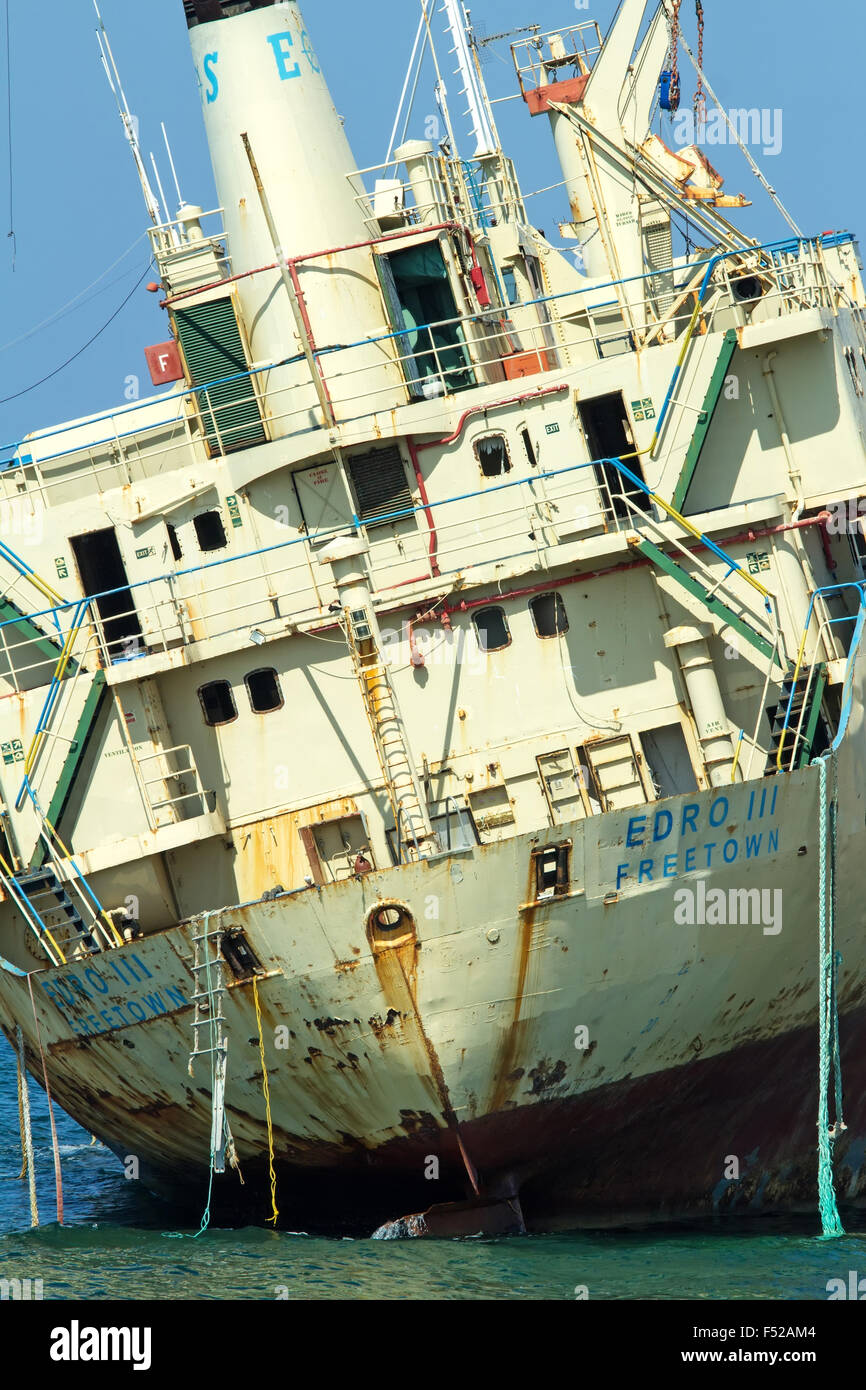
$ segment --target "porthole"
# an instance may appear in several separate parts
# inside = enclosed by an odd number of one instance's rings
[[[245,679],[251,707],[254,712],[265,713],[272,712],[282,707],[284,701],[277,672],[272,668],[262,668],[249,673]]]
[[[473,447],[483,476],[488,477],[500,476],[510,471],[511,465],[506,438],[501,434],[494,434],[476,440]]]
[[[480,650],[487,652],[502,650],[510,645],[511,637],[504,609],[497,606],[490,606],[478,610],[472,615]]]
[[[237,716],[237,710],[230,683],[222,680],[208,683],[199,688],[198,693],[206,723],[211,726],[219,726],[233,721]]]
[[[225,529],[221,513],[217,510],[212,510],[198,514],[193,520],[193,523],[199,547],[202,552],[209,552],[218,550],[226,547],[228,543]]]
[[[569,626],[563,599],[558,592],[550,592],[539,595],[531,600],[529,606],[532,616],[536,634],[540,638],[549,638],[556,637],[568,632]]]

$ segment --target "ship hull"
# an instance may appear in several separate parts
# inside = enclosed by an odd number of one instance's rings
[[[409,1212],[466,1198],[482,1203],[519,1198],[528,1229],[814,1209],[816,1189],[816,970],[819,784],[815,768],[781,779],[677,798],[480,848],[210,915],[207,932],[240,929],[261,965],[255,982],[226,973],[227,1112],[244,1181],[230,1167],[214,1181],[214,1213],[262,1221],[269,1215],[268,1137],[255,994],[259,998],[281,1219],[294,1227],[364,1229]],[[56,1099],[156,1190],[194,1206],[206,1193],[212,1116],[211,1059],[198,1056],[190,1076],[196,919],[94,959],[34,975],[36,1007]],[[862,857],[862,837],[840,838],[840,1028],[850,1113],[836,1154],[841,1196],[857,1205],[866,1190],[859,1168],[866,1145],[866,1111],[859,1101],[866,1002],[866,963],[844,866]],[[739,924],[677,921],[677,891],[729,893],[744,884],[767,906],[780,890],[782,913]],[[561,897],[535,898],[534,855],[543,845],[570,844],[572,889]],[[4,1026],[20,1021],[36,1076],[38,1048],[25,982],[7,973],[0,980]],[[395,940],[377,938],[370,921],[382,903],[404,905],[409,924]]]

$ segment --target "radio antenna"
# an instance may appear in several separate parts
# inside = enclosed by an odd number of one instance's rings
[[[148,213],[154,225],[160,225],[162,219],[160,207],[149,181],[138,136],[137,123],[131,112],[99,8],[98,0],[93,1],[99,25],[97,36],[102,64],[112,92],[115,98],[138,175]]]

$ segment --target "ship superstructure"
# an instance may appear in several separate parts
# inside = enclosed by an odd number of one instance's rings
[[[866,964],[844,867],[863,855],[862,629],[866,304],[856,243],[847,232],[755,243],[733,221],[740,206],[697,146],[672,152],[650,128],[671,40],[671,6],[625,0],[606,39],[592,22],[521,37],[511,51],[528,118],[552,128],[582,267],[531,224],[514,165],[503,151],[464,8],[446,3],[473,123],[474,156],[461,160],[452,141],[405,140],[380,168],[358,170],[297,4],[189,0],[185,8],[221,209],[188,206],[150,232],[169,329],[149,355],[160,392],[147,401],[27,436],[0,470],[0,503],[30,542],[2,550],[0,1015],[38,1076],[42,1041],[53,1094],[71,1114],[164,1191],[203,1191],[213,1165],[216,1203],[262,1203],[270,1166],[291,1217],[384,1219],[433,1207],[426,1229],[491,1229],[814,1203],[816,928],[833,868],[841,1048],[855,1070],[854,1110],[836,1153],[848,1198],[858,1200],[866,1114],[855,1093]],[[740,920],[714,923],[699,905],[716,892],[740,898]],[[703,244],[677,255],[673,222],[683,212]],[[724,1178],[729,1154],[742,1156],[740,1177]]]

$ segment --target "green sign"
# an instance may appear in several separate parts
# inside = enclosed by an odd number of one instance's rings
[[[652,398],[644,398],[639,400],[634,400],[630,403],[635,421],[652,420],[656,418],[656,414]]]
[[[763,572],[769,571],[771,567],[769,557],[767,552],[749,552],[747,555],[749,573],[753,575]]]
[[[226,503],[233,528],[240,528],[243,524],[236,495],[232,495],[226,497]]]
[[[553,423],[546,426],[546,433],[549,435],[553,435],[560,432],[560,427],[558,423]]]
[[[26,760],[22,742],[19,740],[11,740],[13,741],[0,743],[0,750],[4,765],[9,765]]]
[[[68,568],[65,556],[62,555],[55,558],[55,564],[58,576],[60,579],[64,579],[68,578]]]

